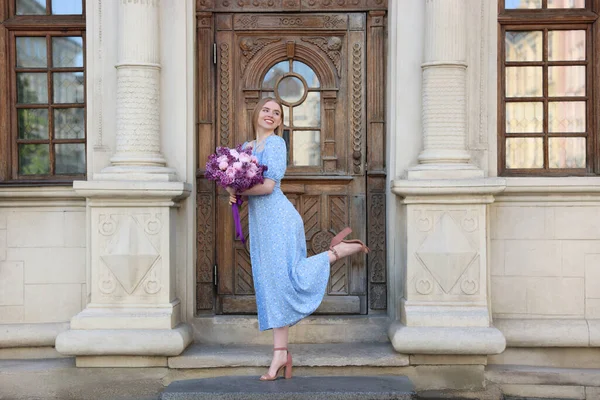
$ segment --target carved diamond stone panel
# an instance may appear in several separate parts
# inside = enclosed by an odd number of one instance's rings
[[[434,232],[429,235],[418,249],[416,254],[423,264],[431,273],[435,279],[446,293],[450,291],[464,272],[474,259],[477,253],[463,233],[461,229],[449,214],[445,213],[441,217],[434,228]]]
[[[132,217],[128,216],[122,220],[119,225],[119,229],[107,244],[103,254],[101,254],[100,258],[116,278],[126,292],[132,294],[142,280],[159,257],[159,252],[152,244],[141,226]]]

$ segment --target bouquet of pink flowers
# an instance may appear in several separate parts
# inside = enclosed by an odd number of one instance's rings
[[[257,159],[252,153],[252,147],[248,146],[244,150],[240,144],[236,148],[218,147],[215,153],[209,156],[206,166],[205,178],[215,181],[218,185],[224,188],[230,187],[235,189],[238,192],[242,192],[256,185],[264,182],[263,173],[267,170],[267,166],[259,164]],[[242,203],[241,199],[238,195],[237,202],[232,205],[232,209],[236,228],[236,235],[244,244],[245,240],[242,231],[238,208]]]

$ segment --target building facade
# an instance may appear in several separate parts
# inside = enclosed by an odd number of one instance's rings
[[[0,4],[0,69],[0,225],[0,355],[4,358],[75,356],[78,366],[167,366],[169,358],[182,355],[190,344],[254,345],[271,343],[271,333],[258,333],[248,244],[235,239],[227,195],[204,178],[204,162],[217,146],[234,146],[251,139],[250,115],[260,97],[275,96],[284,103],[288,169],[281,187],[303,216],[309,255],[326,250],[332,236],[348,224],[373,251],[334,263],[322,307],[290,331],[292,343],[387,343],[406,360],[402,366],[420,389],[482,389],[487,381],[498,384],[505,393],[520,395],[559,393],[565,398],[595,398],[598,384],[521,381],[504,372],[510,367],[600,369],[600,291],[596,282],[600,274],[600,83],[597,0],[136,0],[3,0]],[[417,375],[427,368],[449,378],[439,388]],[[469,377],[466,384],[451,381],[455,371]],[[242,208],[243,231],[247,234],[247,212]]]

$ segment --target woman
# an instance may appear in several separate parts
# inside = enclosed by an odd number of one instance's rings
[[[314,312],[322,301],[330,273],[330,265],[338,259],[361,251],[368,252],[368,248],[360,240],[345,241],[341,240],[352,231],[347,227],[333,239],[329,250],[307,258],[305,236],[303,222],[299,214],[280,189],[280,182],[286,170],[286,144],[279,135],[283,119],[283,109],[275,99],[265,98],[258,102],[252,117],[255,140],[244,145],[253,147],[253,154],[269,168],[264,174],[264,182],[241,193],[235,193],[234,189],[228,188],[231,203],[236,202],[236,195],[248,197],[249,217],[250,251],[258,314],[259,330],[273,329],[274,353],[268,373],[262,376],[261,380],[275,380],[281,369],[285,368],[285,378],[291,378],[292,359],[287,350],[289,327]]]

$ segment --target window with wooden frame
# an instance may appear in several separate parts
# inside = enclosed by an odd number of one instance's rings
[[[544,176],[600,175],[600,139],[598,131],[598,115],[600,42],[596,38],[599,33],[597,21],[599,0],[499,0],[499,55],[498,166],[500,176]]]
[[[0,123],[0,183],[65,183],[84,178],[86,173],[85,86],[85,0],[0,0]]]

